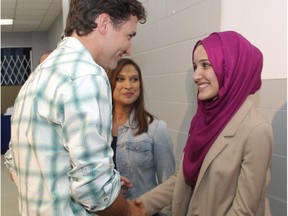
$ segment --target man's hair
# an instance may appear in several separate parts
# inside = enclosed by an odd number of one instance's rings
[[[112,21],[114,28],[116,29],[120,28],[123,23],[129,20],[131,15],[136,16],[141,24],[146,23],[146,12],[141,2],[134,0],[71,0],[70,5],[69,11],[67,16],[65,32],[65,36],[71,36],[74,30],[79,36],[83,36],[88,34],[98,26],[95,21],[99,15],[103,13],[107,13],[110,17]]]

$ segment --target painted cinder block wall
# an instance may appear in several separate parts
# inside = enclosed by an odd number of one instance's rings
[[[231,0],[142,0],[143,3],[148,10],[148,21],[143,25],[139,25],[137,35],[133,42],[132,58],[140,65],[144,76],[144,83],[146,103],[149,110],[158,117],[166,121],[174,143],[174,149],[177,165],[180,161],[187,136],[191,119],[196,109],[196,88],[192,80],[192,74],[191,51],[196,41],[214,31],[231,30],[239,31],[263,51],[265,61],[262,76],[262,89],[251,98],[258,109],[271,123],[274,131],[275,143],[272,159],[272,179],[268,191],[273,216],[287,216],[287,199],[286,195],[287,187],[287,86],[287,5],[286,0],[280,0],[276,3],[258,0],[252,2],[248,0],[239,1]]]

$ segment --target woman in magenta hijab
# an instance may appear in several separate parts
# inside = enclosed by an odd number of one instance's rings
[[[233,31],[213,33],[207,37],[197,42],[193,50],[192,60],[194,69],[193,80],[198,87],[198,105],[196,113],[192,120],[182,162],[177,174],[156,188],[140,197],[150,216],[166,205],[172,204],[173,215],[180,216],[271,216],[269,203],[266,197],[266,189],[270,180],[270,164],[272,152],[273,140],[272,128],[268,121],[257,111],[249,97],[261,88],[261,74],[263,62],[262,52],[240,34]]]

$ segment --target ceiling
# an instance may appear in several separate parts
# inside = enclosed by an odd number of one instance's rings
[[[48,30],[62,10],[62,0],[1,0],[1,19],[13,19],[14,21],[13,25],[9,26],[1,26],[1,32],[23,32],[40,31],[44,31]]]

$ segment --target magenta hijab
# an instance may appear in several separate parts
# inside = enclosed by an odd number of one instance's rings
[[[187,184],[195,186],[202,163],[206,155],[213,143],[232,117],[238,110],[250,94],[254,94],[261,86],[261,74],[263,62],[263,57],[261,51],[253,45],[239,33],[232,31],[213,33],[204,39],[197,42],[193,50],[192,55],[194,59],[194,51],[200,42],[207,52],[208,58],[216,75],[219,85],[218,99],[211,101],[201,101],[198,99],[198,105],[196,113],[191,122],[188,139],[184,151],[183,167],[184,175]]]

